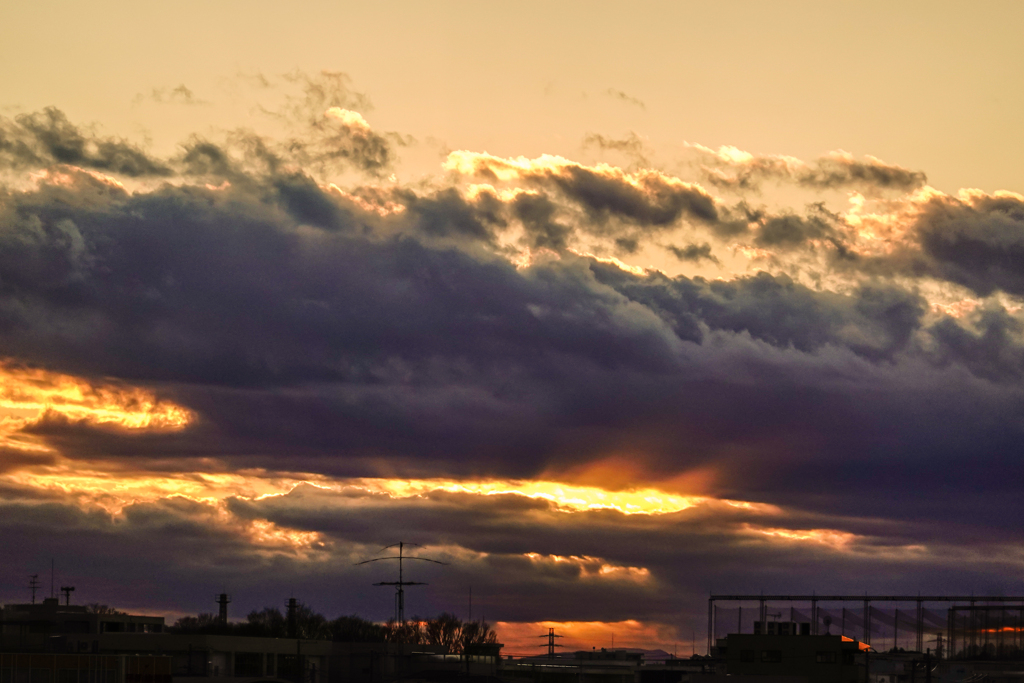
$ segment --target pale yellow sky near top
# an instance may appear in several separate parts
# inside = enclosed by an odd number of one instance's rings
[[[1024,107],[1024,3],[627,2],[275,2],[224,0],[162,2],[8,0],[0,4],[0,113],[7,115],[51,105],[63,108],[74,122],[98,122],[105,133],[150,138],[165,150],[191,132],[247,125],[252,101],[236,96],[239,72],[277,74],[297,69],[346,71],[376,107],[365,115],[375,128],[412,135],[421,143],[408,159],[448,146],[507,155],[554,153],[577,158],[585,133],[621,136],[632,130],[648,139],[662,161],[670,161],[685,140],[715,147],[726,144],[757,153],[781,153],[809,159],[838,148],[927,172],[931,184],[947,192],[966,187],[1024,190],[1024,132],[1020,124]],[[132,101],[139,94],[182,84],[211,105],[186,107]],[[611,88],[642,102],[643,106],[608,94]]]

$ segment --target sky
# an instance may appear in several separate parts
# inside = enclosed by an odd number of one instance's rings
[[[709,593],[1023,594],[1021,439],[1024,431],[1024,108],[1024,5],[923,3],[282,3],[221,1],[216,3],[12,2],[0,9],[0,541],[0,602],[25,602],[30,574],[76,586],[75,599],[170,617],[213,611],[215,593],[231,592],[233,617],[296,597],[329,616],[354,613],[381,621],[394,613],[387,563],[355,566],[399,540],[448,565],[412,564],[407,614],[454,613],[490,620],[511,652],[529,652],[552,625],[570,647],[629,646],[687,650],[704,639]]]

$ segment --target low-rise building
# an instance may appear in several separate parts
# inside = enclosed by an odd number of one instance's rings
[[[54,598],[39,604],[6,605],[0,611],[0,683],[195,683],[195,679],[212,678],[227,683],[384,683],[397,680],[438,680],[495,677],[500,659],[500,643],[476,646],[465,655],[445,654],[441,647],[398,643],[360,643],[216,634],[193,634],[167,633],[163,618],[110,612],[98,613],[81,606],[59,604]]]
[[[810,629],[802,629],[799,624],[788,625],[784,622],[774,628],[757,628],[754,634],[731,634],[718,640],[715,654],[719,662],[716,674],[729,677],[734,681],[741,678],[769,676],[802,681],[806,683],[866,683],[867,646],[847,637],[838,635],[808,635]]]

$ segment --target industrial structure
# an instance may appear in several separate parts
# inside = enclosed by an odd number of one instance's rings
[[[772,619],[808,624],[809,635],[836,634],[855,638],[878,651],[884,649],[887,643],[897,650],[903,645],[908,649],[922,653],[930,651],[936,658],[1019,657],[1024,647],[1024,597],[1014,596],[868,595],[761,595],[711,595],[708,604],[707,651],[710,655],[718,635],[753,633],[756,624],[770,624]],[[880,610],[878,603],[887,607]]]
[[[398,581],[385,581],[372,584],[376,586],[396,586],[395,607],[396,620],[401,623],[405,623],[404,602],[404,587],[409,586],[428,585],[424,582],[410,581],[404,581],[403,566],[403,561],[420,561],[443,565],[448,563],[426,558],[404,555],[404,549],[408,546],[420,547],[420,544],[404,542],[400,542],[381,549],[386,550],[397,547],[399,551],[398,555],[388,556],[375,558],[356,563],[356,566],[382,561],[398,560]]]
[[[755,622],[754,633],[732,633],[717,641],[713,653],[716,664],[716,676],[727,676],[735,680],[744,677],[771,676],[798,679],[808,683],[864,683],[868,665],[866,646],[850,638],[840,635],[811,635],[809,623],[783,622]]]

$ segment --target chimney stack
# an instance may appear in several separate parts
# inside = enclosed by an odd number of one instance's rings
[[[219,621],[222,626],[226,626],[228,622],[228,604],[232,601],[229,595],[225,593],[221,593],[217,597],[216,601],[219,605]]]
[[[290,598],[288,602],[287,613],[287,637],[292,638],[297,638],[297,600],[294,598]]]

